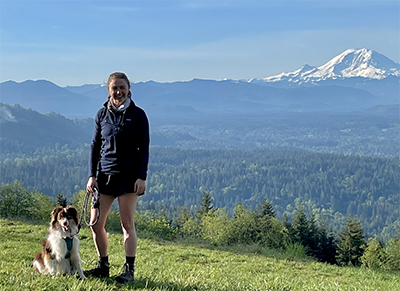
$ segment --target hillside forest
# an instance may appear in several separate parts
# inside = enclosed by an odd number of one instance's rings
[[[210,118],[198,116],[192,120],[151,118],[151,149],[146,194],[138,200],[138,229],[170,239],[182,236],[210,241],[216,244],[256,243],[287,251],[300,246],[304,253],[326,262],[357,265],[364,264],[361,258],[367,251],[370,245],[378,259],[372,259],[372,265],[387,266],[385,262],[392,262],[388,269],[396,269],[393,259],[400,231],[400,197],[399,130],[398,115],[379,115],[376,111],[370,114],[365,113],[352,115],[297,114],[262,116],[246,119],[225,116]],[[44,115],[30,109],[2,104],[0,120],[2,128],[0,143],[0,218],[20,217],[47,221],[49,212],[55,203],[80,205],[87,178],[89,145],[93,119],[69,119],[54,113]],[[118,209],[115,204],[108,227],[115,230],[119,224]],[[356,233],[356,241],[345,242],[346,233]],[[340,250],[350,250],[354,258],[340,254]],[[37,207],[28,211],[23,206],[32,205],[32,200]],[[323,253],[332,255],[322,258]]]
[[[205,190],[212,196],[214,207],[224,209],[228,215],[232,216],[237,205],[241,204],[248,209],[253,210],[266,198],[273,203],[278,217],[287,216],[292,219],[297,203],[303,204],[307,213],[315,215],[316,219],[324,219],[333,230],[337,231],[344,223],[347,216],[351,215],[358,218],[368,236],[376,236],[386,241],[396,235],[398,231],[400,212],[399,174],[400,166],[398,158],[384,158],[315,153],[300,151],[270,151],[266,150],[250,151],[228,150],[195,150],[158,147],[151,147],[149,169],[146,194],[139,200],[139,209],[157,211],[164,210],[169,218],[175,217],[178,206],[184,206],[194,212]],[[85,188],[87,173],[87,161],[88,151],[82,148],[75,150],[65,148],[54,152],[27,158],[7,159],[1,162],[2,176],[2,183],[12,183],[17,177],[30,191],[37,190],[51,197],[56,197],[61,192],[70,202],[75,193]]]

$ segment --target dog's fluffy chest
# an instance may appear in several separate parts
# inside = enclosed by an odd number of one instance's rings
[[[70,258],[71,254],[71,253],[78,242],[78,241],[75,237],[75,236],[71,238],[70,237],[64,238],[58,233],[54,233],[49,235],[48,239],[50,243],[51,247],[52,253],[56,258],[57,260],[66,259]]]

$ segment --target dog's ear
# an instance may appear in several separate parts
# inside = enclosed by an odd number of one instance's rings
[[[55,207],[51,213],[51,221],[50,223],[52,228],[56,228],[55,223],[56,225],[58,213],[63,210],[62,206],[57,206],[56,209]]]
[[[79,220],[78,213],[74,206],[70,205],[69,204],[66,208],[66,210],[69,214],[74,220],[77,225],[79,224]]]
[[[55,213],[57,213],[64,208],[62,206],[58,206],[54,208],[51,213],[52,217]]]

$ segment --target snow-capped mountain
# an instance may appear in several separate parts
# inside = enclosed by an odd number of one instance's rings
[[[186,82],[160,83],[151,81],[132,84],[132,91],[135,101],[154,117],[169,115],[173,116],[192,115],[198,112],[206,113],[225,112],[257,112],[302,111],[359,111],[375,106],[400,104],[400,65],[375,51],[364,49],[357,50],[349,49],[320,67],[306,65],[294,72],[284,73],[262,79],[253,79],[249,81],[228,79],[223,81],[194,79]],[[28,80],[20,83],[9,81],[0,83],[0,99],[2,103],[11,104],[16,104],[45,113],[54,111],[70,118],[79,117],[92,117],[107,98],[107,91],[99,84],[90,84],[79,86],[61,88],[49,81],[41,80],[34,81]]]
[[[247,82],[263,85],[270,85],[270,83],[285,82],[290,86],[311,84],[326,80],[336,80],[350,78],[363,78],[371,80],[381,80],[391,76],[400,77],[400,64],[396,63],[385,56],[375,51],[362,48],[364,49],[349,49],[340,54],[321,66],[317,67],[306,65],[295,71],[281,74],[260,79],[252,79]]]

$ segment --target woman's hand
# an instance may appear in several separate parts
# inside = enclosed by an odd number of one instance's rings
[[[134,194],[139,195],[144,193],[145,191],[146,186],[145,181],[146,180],[138,179],[137,179],[135,183],[135,190]]]
[[[95,188],[99,190],[97,181],[95,177],[89,177],[86,188],[86,191],[89,193],[93,193],[95,192]]]

